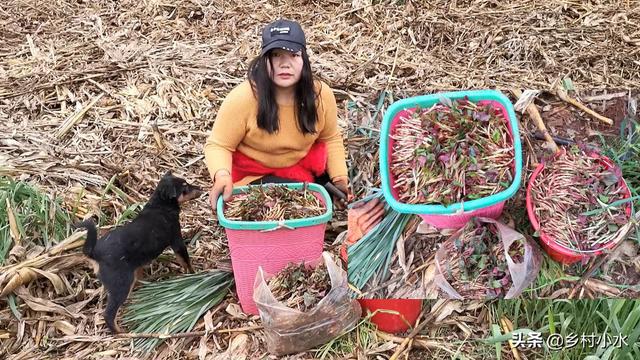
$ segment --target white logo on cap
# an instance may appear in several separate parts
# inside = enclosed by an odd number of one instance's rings
[[[270,31],[272,33],[277,32],[280,34],[288,34],[290,31],[290,27],[273,27],[275,28],[271,28]]]

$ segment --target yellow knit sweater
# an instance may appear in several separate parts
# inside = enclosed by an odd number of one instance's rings
[[[345,151],[340,130],[337,124],[337,109],[335,97],[330,87],[322,82],[316,82],[320,92],[317,104],[318,121],[316,125],[316,133],[304,135],[299,129],[295,115],[294,106],[278,105],[279,131],[271,134],[259,128],[257,122],[258,102],[254,95],[248,79],[232,90],[224,100],[219,110],[212,130],[204,149],[205,161],[212,178],[218,170],[225,169],[231,172],[232,162],[232,154],[236,149],[267,167],[278,168],[292,166],[306,155],[315,141],[326,141],[328,154],[327,173],[331,179],[340,176],[348,176],[345,158]],[[248,176],[237,182],[237,186],[246,185],[262,176]]]

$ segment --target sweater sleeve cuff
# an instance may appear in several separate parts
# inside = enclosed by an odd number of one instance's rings
[[[327,166],[327,173],[331,179],[342,176],[347,177],[348,175],[348,170],[344,159],[329,159]]]

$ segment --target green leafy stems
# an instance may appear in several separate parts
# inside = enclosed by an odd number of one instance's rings
[[[514,160],[514,151],[506,121],[499,110],[488,104],[478,105],[465,98],[453,101],[446,99],[430,108],[426,109],[417,108],[407,117],[402,117],[397,124],[391,136],[393,144],[390,169],[395,181],[394,187],[398,192],[400,201],[411,204],[440,204],[444,205],[481,198],[497,193],[509,187],[512,180],[512,168]]]

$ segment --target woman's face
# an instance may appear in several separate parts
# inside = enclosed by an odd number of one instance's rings
[[[289,88],[295,86],[300,79],[303,65],[303,60],[301,50],[295,53],[280,49],[276,49],[272,51],[270,56],[272,67],[268,69],[269,75],[278,88]]]

